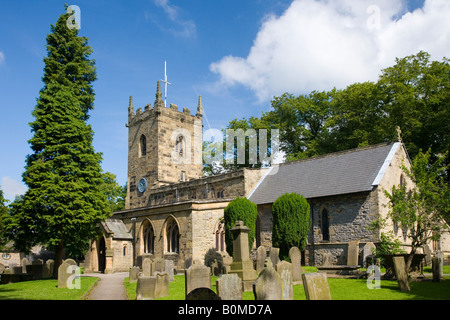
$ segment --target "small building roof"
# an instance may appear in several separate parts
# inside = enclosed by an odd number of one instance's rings
[[[122,220],[118,219],[106,219],[105,221],[101,223],[106,233],[113,234],[113,239],[130,240],[134,239],[133,238],[133,237],[130,233]]]
[[[379,184],[385,172],[401,143],[386,143],[368,147],[360,148],[286,163],[275,166],[264,176],[247,198],[256,204],[273,203],[278,197],[286,193],[300,193],[307,199],[320,197],[371,191],[373,187]]]

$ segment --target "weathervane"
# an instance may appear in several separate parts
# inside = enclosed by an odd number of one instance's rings
[[[166,64],[166,60],[165,62],[165,69],[164,80],[159,80],[163,82],[164,82],[165,86],[165,96],[164,103],[165,107],[167,107],[166,103],[167,97],[167,84],[173,85],[171,83],[167,81]]]

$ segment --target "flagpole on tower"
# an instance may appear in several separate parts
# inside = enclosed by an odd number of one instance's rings
[[[165,65],[164,80],[160,80],[163,82],[164,82],[165,86],[165,96],[164,103],[165,107],[167,107],[166,102],[167,104],[167,84],[173,85],[171,83],[167,81],[167,71],[166,73],[167,69],[166,62],[165,60]]]

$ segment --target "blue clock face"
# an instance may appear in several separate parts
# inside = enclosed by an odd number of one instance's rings
[[[145,178],[141,178],[138,183],[138,188],[139,192],[143,193],[146,190],[147,186],[147,182]]]

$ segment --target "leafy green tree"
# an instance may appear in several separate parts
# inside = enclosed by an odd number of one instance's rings
[[[231,257],[233,253],[233,236],[231,230],[234,226],[237,221],[243,221],[245,226],[250,229],[248,237],[249,243],[249,251],[252,248],[255,237],[256,224],[257,216],[257,206],[246,198],[242,198],[238,197],[230,202],[224,210],[225,234],[225,242],[227,251]]]
[[[300,251],[305,251],[309,229],[309,223],[310,207],[306,199],[302,195],[295,193],[281,195],[272,205],[273,224],[272,233],[272,245],[280,248],[280,256],[284,258],[288,256],[290,248],[294,246],[299,247]]]
[[[3,195],[3,192],[0,188],[0,250],[8,243],[7,228],[9,222],[9,218],[8,209],[6,205],[6,203],[9,201],[5,199]]]
[[[125,209],[125,201],[127,189],[126,185],[120,186],[116,181],[116,175],[106,171],[103,175],[103,184],[102,188],[108,202],[109,207],[111,212],[119,211]]]
[[[93,107],[94,95],[92,84],[96,79],[95,61],[88,58],[94,50],[87,44],[88,38],[78,36],[78,29],[68,29],[66,22],[70,15],[66,13],[61,15],[47,36],[47,47],[48,55],[44,59],[44,85],[37,100],[37,104],[33,112],[34,120],[30,125],[33,136],[29,141],[33,153],[27,156],[23,179],[29,188],[22,201],[15,204],[12,211],[13,226],[11,233],[15,238],[15,242],[24,249],[34,244],[42,244],[55,250],[55,271],[62,262],[64,248],[71,256],[79,256],[88,249],[88,241],[98,235],[98,223],[107,218],[110,212],[106,198],[102,189],[103,181],[100,164],[102,158],[100,153],[96,153],[92,145],[94,131],[86,122]]]
[[[412,187],[405,184],[397,186],[393,186],[390,192],[385,190],[385,193],[389,200],[390,209],[388,217],[398,224],[400,228],[407,230],[407,236],[411,241],[411,250],[406,262],[408,271],[414,255],[419,247],[423,246],[431,240],[439,240],[443,232],[448,230],[448,225],[445,220],[449,221],[450,213],[450,191],[443,174],[449,168],[444,164],[446,155],[439,155],[435,162],[430,161],[431,155],[431,150],[425,153],[420,150],[418,155],[414,158],[411,169],[402,164],[402,168],[405,173],[413,183]]]

